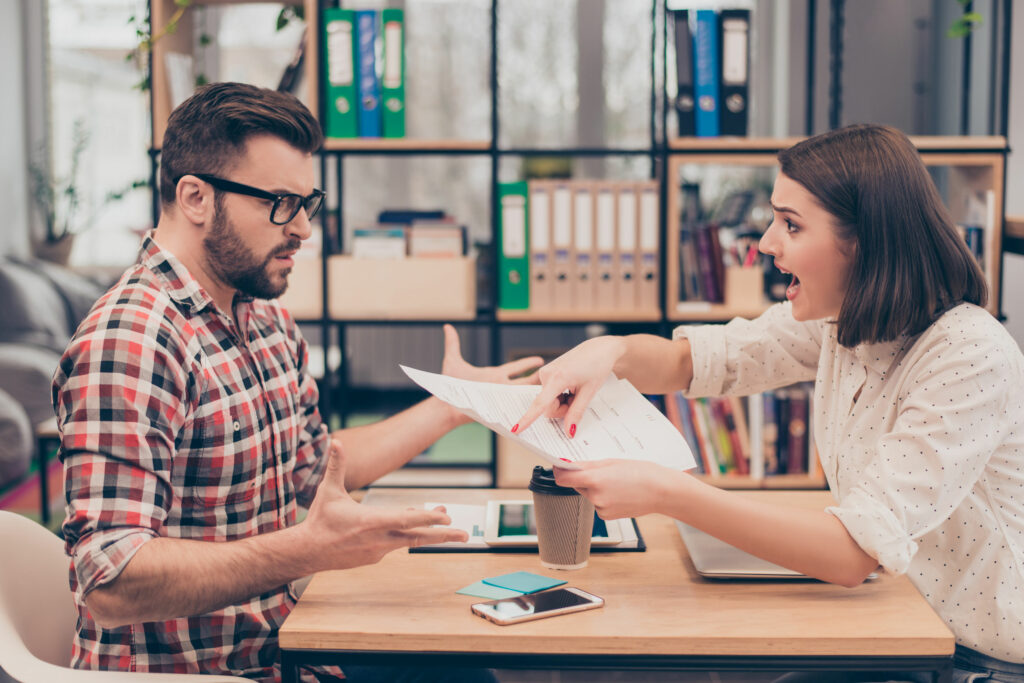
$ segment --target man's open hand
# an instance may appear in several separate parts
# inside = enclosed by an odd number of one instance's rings
[[[377,563],[388,552],[404,547],[414,547],[452,541],[461,542],[468,540],[466,532],[448,527],[451,521],[442,506],[431,510],[404,509],[364,506],[352,499],[345,487],[345,466],[342,443],[335,437],[331,442],[326,472],[303,524],[307,526],[309,542],[315,546],[314,554],[318,554],[316,571],[328,569],[341,569]]]

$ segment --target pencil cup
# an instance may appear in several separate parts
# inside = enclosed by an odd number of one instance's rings
[[[569,570],[587,567],[590,550],[594,516],[594,505],[574,489],[559,486],[555,481],[552,470],[535,466],[529,486],[533,496],[540,558],[542,565],[547,568]]]

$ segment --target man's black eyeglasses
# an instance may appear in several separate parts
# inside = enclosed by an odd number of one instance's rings
[[[277,194],[247,185],[220,178],[209,174],[196,173],[190,174],[208,183],[219,190],[273,201],[270,217],[271,222],[277,225],[285,225],[295,218],[301,208],[305,208],[308,219],[312,219],[321,208],[325,194],[322,190],[316,189],[308,196],[291,193]]]

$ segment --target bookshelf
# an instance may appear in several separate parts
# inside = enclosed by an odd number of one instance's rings
[[[649,332],[668,336],[675,325],[690,322],[722,322],[736,316],[755,317],[769,305],[750,272],[728,274],[724,304],[705,304],[679,301],[680,267],[673,245],[679,245],[680,182],[694,173],[699,180],[714,169],[749,172],[768,181],[774,177],[775,154],[803,137],[675,138],[666,122],[672,111],[665,87],[669,46],[665,0],[635,0],[650,8],[650,79],[647,135],[642,144],[561,146],[539,141],[526,145],[507,141],[501,124],[498,25],[500,0],[477,0],[489,22],[488,51],[476,66],[487,74],[486,88],[479,95],[490,107],[486,135],[474,129],[464,139],[449,136],[389,139],[327,138],[319,160],[321,178],[333,199],[324,209],[320,223],[323,248],[319,258],[293,274],[292,293],[302,292],[294,314],[305,325],[318,327],[323,344],[322,411],[344,422],[353,411],[350,358],[346,358],[346,331],[365,325],[384,325],[400,336],[413,326],[455,322],[485,332],[486,358],[494,364],[508,359],[503,332],[560,326],[577,331],[581,342],[588,324],[603,324],[613,333]],[[524,311],[499,309],[487,292],[496,286],[495,268],[485,267],[475,279],[465,260],[456,265],[456,277],[430,277],[421,294],[458,292],[456,306],[439,310],[421,306],[403,308],[384,299],[362,308],[341,310],[339,293],[351,261],[343,254],[346,217],[345,179],[357,174],[364,159],[388,158],[400,160],[449,156],[476,158],[489,168],[489,229],[494,237],[498,218],[497,187],[507,163],[542,156],[569,157],[586,171],[586,160],[620,158],[648,167],[645,177],[659,181],[660,281],[657,310],[566,310]],[[986,272],[992,292],[990,310],[999,315],[1006,138],[998,136],[972,137],[912,138],[935,173],[955,216],[964,212],[968,196],[986,195],[991,205]],[[176,34],[162,36],[153,46],[151,66],[154,170],[167,118],[172,108],[165,59],[168,52],[191,52],[192,14],[185,11]],[[325,0],[302,0],[306,21],[306,53],[302,99],[322,121],[324,96],[320,12]],[[490,462],[479,471],[492,485],[521,485],[536,459],[516,453],[513,443],[492,436]],[[728,488],[821,488],[823,477],[810,475],[777,475],[758,480],[732,475],[708,480]],[[153,34],[159,35],[177,8],[174,0],[150,0]],[[192,6],[242,4],[255,0],[197,0]],[[479,255],[483,263],[496,264],[494,239]]]
[[[971,215],[984,207],[984,258],[982,263],[990,293],[988,310],[997,317],[1001,311],[1001,266],[1005,172],[1006,138],[999,136],[946,137],[917,137],[910,137],[932,174],[955,221],[960,224],[971,221]],[[690,138],[678,138],[670,141],[666,177],[667,206],[664,251],[668,254],[670,245],[679,244],[681,227],[681,194],[678,189],[683,180],[698,181],[711,169],[717,169],[720,175],[740,176],[747,171],[755,181],[769,184],[775,179],[775,154],[803,138],[769,139],[738,139],[706,140]],[[678,258],[666,258],[665,316],[669,320],[680,323],[730,320],[734,317],[749,317],[759,315],[772,303],[763,296],[758,300],[755,289],[745,282],[729,282],[730,273],[726,273],[726,302],[721,304],[683,301],[680,295],[681,266]],[[743,289],[744,295],[730,297],[730,284]]]

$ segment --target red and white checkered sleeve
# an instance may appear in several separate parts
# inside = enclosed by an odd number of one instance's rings
[[[61,433],[61,454],[64,464],[66,512],[63,530],[77,576],[77,588],[80,596],[116,578],[141,546],[157,535],[175,499],[170,479],[176,437],[187,417],[190,398],[196,395],[186,353],[187,334],[177,334],[160,313],[143,307],[118,305],[97,308],[90,314],[63,356],[54,378],[53,397]]]
[[[298,504],[306,508],[311,504],[326,468],[329,431],[318,410],[319,393],[316,380],[310,373],[308,365],[308,345],[295,325],[291,331],[297,343],[299,382],[299,396],[302,424],[292,477]]]

